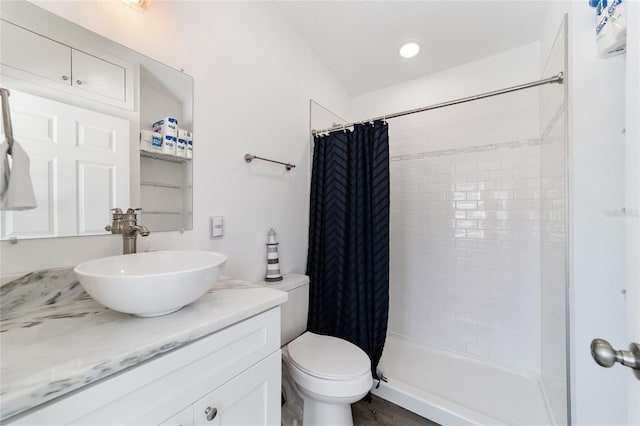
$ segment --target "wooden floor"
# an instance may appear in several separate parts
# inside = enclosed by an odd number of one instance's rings
[[[354,420],[354,426],[439,426],[438,424],[374,395],[373,394],[371,403],[365,401],[361,401],[352,405],[352,409]]]

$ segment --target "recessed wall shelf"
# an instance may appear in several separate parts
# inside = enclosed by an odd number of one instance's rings
[[[140,156],[143,157],[156,159],[173,162],[178,163],[182,163],[191,162],[191,158],[182,157],[178,157],[173,155],[153,152],[146,151],[140,150]]]

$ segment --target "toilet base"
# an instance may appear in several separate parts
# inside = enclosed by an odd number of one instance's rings
[[[311,399],[307,397],[303,397],[304,401],[303,422],[303,426],[353,426],[353,420],[351,408],[351,404],[346,403],[338,404],[330,404]]]

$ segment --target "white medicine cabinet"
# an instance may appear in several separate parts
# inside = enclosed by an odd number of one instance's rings
[[[66,45],[16,25],[4,19],[1,27],[2,51],[2,74],[21,79],[27,79],[40,84],[60,90],[67,89],[68,93],[86,97],[128,109],[133,109],[133,64],[114,58],[104,59]],[[131,83],[127,86],[127,73]]]
[[[38,206],[35,210],[0,213],[0,239],[24,239],[109,234],[104,228],[110,221],[110,208],[142,208],[139,219],[151,232],[192,230],[192,159],[140,151],[140,129],[151,130],[153,123],[168,116],[178,118],[180,128],[193,131],[193,77],[109,40],[26,1],[3,2],[0,12],[0,84],[12,92],[10,99],[14,136],[32,159],[31,170]],[[61,134],[59,124],[64,122],[77,129]],[[70,193],[75,205],[56,198]],[[88,157],[83,153],[93,146],[99,146],[103,154],[96,150]],[[114,125],[124,121],[128,126]]]

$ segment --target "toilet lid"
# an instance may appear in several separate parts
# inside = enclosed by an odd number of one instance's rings
[[[301,370],[308,374],[316,377],[337,380],[347,380],[367,373],[370,369],[370,361],[365,352],[350,342],[334,337],[306,332],[287,345],[291,361]]]

